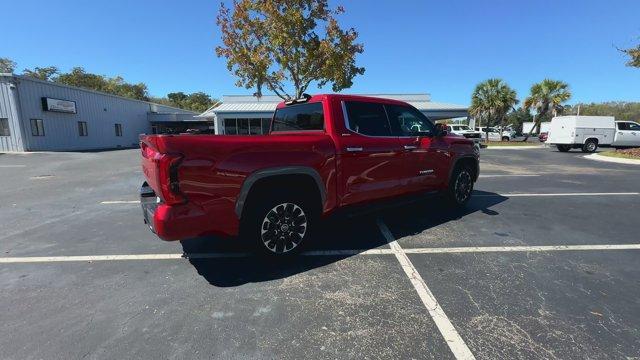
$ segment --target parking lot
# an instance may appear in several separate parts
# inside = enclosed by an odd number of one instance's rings
[[[473,198],[464,212],[443,207],[438,198],[365,216],[327,220],[314,245],[300,256],[283,260],[259,259],[231,239],[194,239],[181,242],[160,242],[143,223],[136,195],[142,180],[137,150],[81,153],[0,154],[0,324],[0,359],[160,358],[371,358],[586,359],[640,359],[640,167],[591,161],[578,152],[562,153],[546,148],[533,149],[482,150],[480,178]]]

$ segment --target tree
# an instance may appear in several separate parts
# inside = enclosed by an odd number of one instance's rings
[[[618,120],[636,121],[640,119],[640,102],[606,102],[602,103],[593,103],[587,104],[581,103],[571,106],[565,106],[563,114],[577,115],[579,110],[580,115],[607,116],[613,116]]]
[[[16,62],[8,58],[0,58],[0,73],[13,73],[17,64],[16,63]]]
[[[470,114],[479,120],[484,120],[487,127],[491,121],[502,127],[507,114],[518,102],[516,92],[501,79],[492,78],[478,84],[473,92],[470,110]],[[488,142],[488,132],[486,132],[486,138]]]
[[[334,92],[351,87],[355,76],[364,74],[365,68],[356,66],[356,56],[364,51],[363,45],[356,42],[358,34],[353,28],[343,30],[335,17],[345,12],[341,6],[330,10],[327,0],[234,0],[233,12],[222,4],[216,20],[221,29],[223,45],[217,47],[216,52],[219,57],[226,57],[227,67],[238,79],[236,85],[248,88],[256,88],[256,96],[261,97],[263,85],[283,99],[300,98],[313,81],[320,87],[330,83]],[[293,93],[286,90],[287,85],[293,85]]]
[[[529,111],[521,107],[520,107],[516,109],[507,114],[506,118],[506,122],[509,124],[515,125],[518,133],[521,133],[523,129],[523,122],[529,122],[533,121],[533,117]]]
[[[55,78],[55,82],[94,90],[145,101],[149,100],[148,92],[146,84],[142,83],[135,84],[127,83],[122,77],[118,76],[111,78],[105,76],[86,72],[83,67],[75,67],[68,73],[63,73]]]
[[[542,82],[533,84],[530,90],[530,95],[524,100],[523,107],[528,110],[533,109],[537,110],[534,119],[534,125],[530,131],[525,137],[526,142],[537,127],[539,130],[541,119],[551,114],[555,116],[564,110],[563,103],[569,100],[572,96],[567,83],[560,81],[548,79],[544,79]]]
[[[23,75],[41,80],[48,81],[54,80],[55,77],[59,72],[57,67],[54,66],[44,67],[45,68],[36,67],[32,70],[28,69],[23,69]]]
[[[640,45],[636,46],[638,47],[627,49],[623,49],[619,50],[626,54],[629,58],[628,62],[626,64],[627,66],[640,68]]]
[[[207,94],[203,92],[196,92],[188,95],[182,92],[176,92],[174,93],[170,93],[166,96],[169,100],[171,105],[177,107],[190,110],[201,113],[205,111],[213,105],[218,101],[213,99]]]

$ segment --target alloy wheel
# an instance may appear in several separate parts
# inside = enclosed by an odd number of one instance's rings
[[[457,177],[454,189],[454,193],[456,201],[461,204],[465,202],[469,197],[471,193],[472,189],[472,182],[470,174],[467,170],[462,170]]]
[[[292,203],[284,203],[277,205],[267,212],[262,222],[261,229],[261,239],[265,247],[270,251],[277,254],[281,254],[289,252],[297,247],[302,241],[307,231],[307,216],[300,206]]]

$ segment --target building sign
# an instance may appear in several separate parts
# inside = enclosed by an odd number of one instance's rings
[[[76,106],[76,102],[72,101],[43,97],[42,102],[43,110],[46,111],[59,112],[77,114]]]

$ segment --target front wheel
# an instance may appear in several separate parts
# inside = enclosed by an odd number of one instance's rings
[[[447,193],[449,200],[454,206],[459,207],[466,205],[470,199],[473,191],[474,181],[473,183],[472,170],[467,166],[457,166],[452,174]]]
[[[503,136],[502,139],[502,141],[506,141],[506,142],[510,141],[510,138],[507,136]]]

